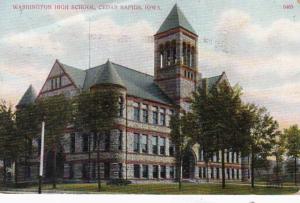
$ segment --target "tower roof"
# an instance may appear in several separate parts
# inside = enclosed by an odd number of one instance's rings
[[[114,65],[108,60],[103,68],[103,69],[100,73],[100,74],[97,78],[95,85],[102,84],[112,84],[121,86],[125,87],[125,86],[122,80],[119,75],[115,69]]]
[[[36,93],[32,85],[31,84],[24,94],[19,102],[17,106],[24,106],[34,103],[35,100],[37,95],[36,94]]]
[[[176,28],[180,27],[185,29],[195,34],[196,34],[196,32],[188,21],[184,14],[183,13],[177,5],[176,3],[174,6],[163,23],[162,24],[157,32],[157,34],[160,33]]]

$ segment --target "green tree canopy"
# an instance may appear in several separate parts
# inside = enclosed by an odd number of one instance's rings
[[[299,125],[293,125],[286,129],[284,129],[284,136],[286,140],[285,145],[287,152],[287,156],[288,156],[294,159],[294,181],[296,186],[297,184],[297,160],[300,156],[300,130],[298,126]]]
[[[118,106],[118,100],[121,95],[119,92],[112,89],[110,90],[104,90],[84,92],[80,94],[74,99],[73,104],[74,109],[73,116],[76,129],[78,129],[94,133],[94,135],[97,135],[97,170],[98,190],[100,191],[101,186],[100,169],[100,137],[102,134],[110,132],[114,128],[115,120],[118,114],[119,107]],[[90,153],[90,146],[89,148],[89,155]]]
[[[198,143],[201,145],[202,149],[208,153],[222,151],[222,187],[225,187],[225,173],[224,154],[226,150],[240,149],[240,146],[234,146],[238,143],[243,143],[238,135],[242,134],[240,129],[241,125],[239,125],[240,112],[242,108],[241,94],[241,90],[238,86],[232,87],[225,81],[221,82],[221,83],[209,90],[206,86],[200,88],[193,94],[192,110],[195,121],[195,127],[197,128],[195,137]]]
[[[8,105],[5,101],[0,101],[0,158],[3,162],[3,179],[4,185],[6,182],[6,173],[7,173],[6,169],[7,169],[6,165],[7,161],[15,161],[18,157],[21,152],[20,143],[21,145],[20,140],[18,135],[16,132],[15,119],[15,115],[12,106]]]

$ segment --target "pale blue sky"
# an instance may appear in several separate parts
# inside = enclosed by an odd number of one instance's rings
[[[96,5],[107,2],[111,5],[134,4],[142,6],[146,4],[159,6],[160,10],[149,11],[145,10],[131,11],[118,9],[114,10],[80,11],[32,10],[13,10],[13,4],[34,4],[33,1],[0,1],[0,97],[9,100],[14,104],[18,101],[29,84],[33,84],[38,92],[55,60],[58,59],[67,64],[84,69],[88,68],[88,19],[91,19],[91,32],[94,36],[91,49],[92,66],[103,64],[108,57],[115,62],[149,74],[153,74],[153,43],[146,37],[154,34],[175,3],[177,3],[199,35],[199,69],[203,76],[214,76],[225,70],[232,84],[239,83],[244,89],[245,94],[244,99],[267,107],[275,118],[279,120],[284,127],[293,123],[300,123],[300,66],[300,4],[295,0],[217,0],[177,0],[163,1],[159,0],[111,1],[88,0],[76,1],[34,1],[41,4],[92,4]],[[285,9],[283,5],[293,5],[292,9]]]

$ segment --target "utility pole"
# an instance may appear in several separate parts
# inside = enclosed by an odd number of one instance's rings
[[[44,151],[44,137],[45,127],[45,123],[43,120],[42,125],[41,140],[40,158],[39,174],[39,186],[38,193],[41,194],[42,192],[42,183],[43,171],[43,167]]]

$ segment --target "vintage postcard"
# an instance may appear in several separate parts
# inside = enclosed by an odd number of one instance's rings
[[[247,1],[243,0],[70,0],[51,1],[1,0],[0,5],[0,194],[0,199],[8,194],[65,194],[56,198],[72,197],[81,202],[87,200],[76,197],[76,194],[86,194],[85,198],[95,197],[97,201],[132,194],[125,201],[158,201],[170,201],[166,195],[176,195],[176,201],[224,202],[228,201],[249,202],[261,202],[272,201],[265,195],[277,195],[273,202],[296,201],[300,198],[300,0]]]

